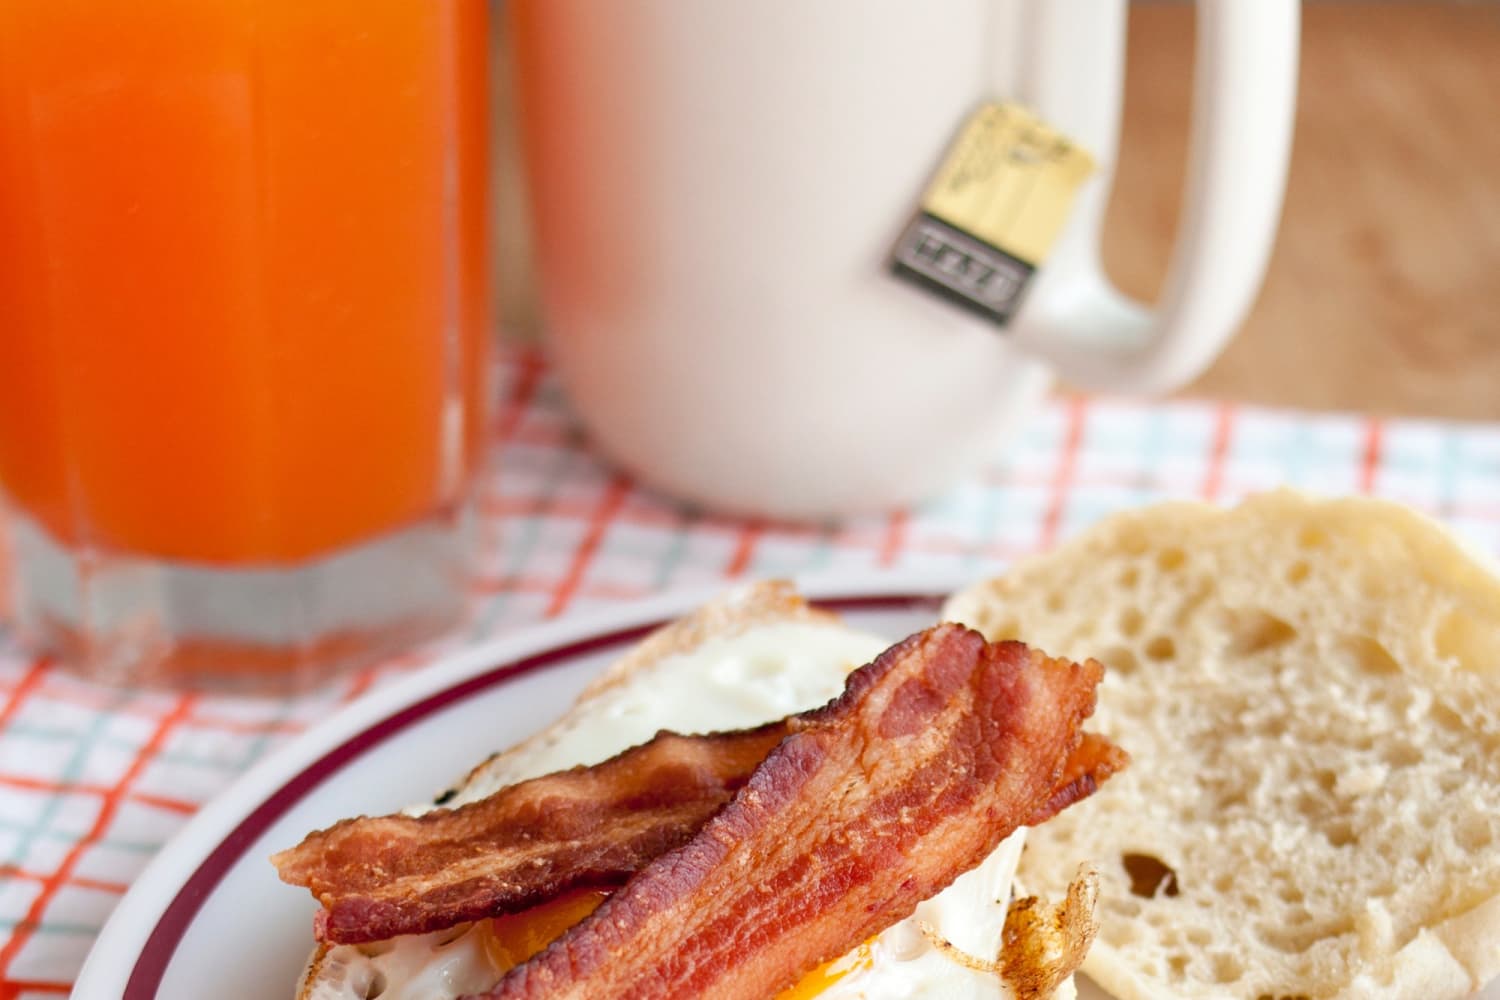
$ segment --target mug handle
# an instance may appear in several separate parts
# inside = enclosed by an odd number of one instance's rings
[[[1056,266],[1042,268],[1030,293],[1035,306],[1015,331],[1016,345],[1048,362],[1066,380],[1080,388],[1147,394],[1168,391],[1191,380],[1211,364],[1243,320],[1260,286],[1279,221],[1295,114],[1299,21],[1298,0],[1198,0],[1196,12],[1196,60],[1189,167],[1182,218],[1161,300],[1153,310],[1124,296],[1106,279],[1099,258],[1099,240],[1112,163],[1078,200],[1074,217],[1052,254]],[[1033,0],[1031,47],[1021,97],[1047,121],[1085,146],[1111,157],[1117,145],[1122,90],[1126,3],[1094,0]]]

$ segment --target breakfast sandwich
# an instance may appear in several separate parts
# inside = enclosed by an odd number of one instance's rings
[[[1018,642],[992,643],[962,625],[936,625],[893,646],[808,606],[784,583],[749,587],[653,634],[590,685],[562,720],[480,765],[432,804],[392,816],[356,818],[317,832],[273,859],[284,881],[309,888],[318,902],[315,950],[297,990],[298,1000],[674,997],[770,999],[1073,997],[1071,977],[1094,937],[1095,880],[1085,865],[1052,902],[1013,898],[1013,878],[1027,830],[1089,795],[1128,760],[1113,743],[1083,731],[1103,670],[1097,662],[1053,659]]]

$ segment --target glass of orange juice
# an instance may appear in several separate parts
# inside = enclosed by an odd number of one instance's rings
[[[7,500],[13,616],[22,638],[100,678],[209,686],[283,687],[396,649],[451,623],[462,610],[486,407],[490,326],[487,0],[22,0],[0,3],[0,489]]]

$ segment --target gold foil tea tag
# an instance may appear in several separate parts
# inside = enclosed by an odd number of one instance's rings
[[[1077,189],[1095,168],[1092,156],[1018,104],[986,103],[967,122],[923,198],[919,210],[896,244],[892,259],[894,273],[1001,325],[1010,319],[1030,278],[1045,258],[1065,222]]]

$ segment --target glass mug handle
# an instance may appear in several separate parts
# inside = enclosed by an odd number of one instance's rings
[[[1109,184],[1107,175],[1079,197],[1073,220],[1030,293],[1034,306],[1014,332],[1016,346],[1047,361],[1065,381],[1086,389],[1144,393],[1164,392],[1191,380],[1212,362],[1238,327],[1258,291],[1277,229],[1294,125],[1299,29],[1298,0],[1198,0],[1196,14],[1196,62],[1188,177],[1174,252],[1160,302],[1153,309],[1128,298],[1112,287],[1099,262],[1099,236]],[[1094,0],[1042,0],[1034,3],[1030,54],[1021,96],[1041,117],[1089,149],[1102,152],[1105,172],[1112,166],[1122,94],[1126,3]]]

